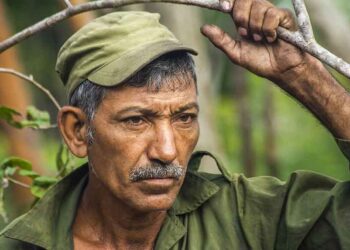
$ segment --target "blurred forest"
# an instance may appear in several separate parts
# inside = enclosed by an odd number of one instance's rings
[[[219,51],[210,44],[200,33],[199,28],[205,23],[217,24],[236,37],[234,26],[229,16],[218,12],[186,6],[179,6],[168,4],[139,4],[122,9],[144,10],[161,13],[163,23],[169,27],[183,43],[190,45],[200,52],[196,58],[201,110],[201,138],[197,149],[208,150],[220,156],[228,168],[233,172],[244,172],[247,176],[270,175],[286,180],[291,172],[300,169],[306,169],[323,173],[342,180],[349,178],[348,162],[341,153],[332,137],[315,118],[302,107],[271,83],[248,72],[234,65]],[[63,106],[66,102],[65,90],[54,70],[58,50],[65,40],[80,26],[92,18],[114,10],[105,10],[82,15],[72,20],[67,20],[29,39],[0,55],[0,67],[11,67],[32,76],[50,90]],[[55,158],[61,141],[57,129],[38,132],[28,129],[18,131],[0,122],[0,160],[9,155],[18,155],[32,161],[36,170],[42,173],[51,174],[55,171]],[[350,51],[347,46],[350,39],[350,6],[349,0],[307,0],[306,2],[318,41],[325,47],[350,62]],[[42,1],[38,0],[0,0],[0,40],[64,8],[63,0]],[[31,85],[8,75],[0,75],[0,105],[5,105],[23,112],[26,106],[32,104],[42,110],[49,110],[53,122],[58,112],[48,98]],[[29,192],[24,192],[20,186],[12,198],[19,207],[27,203]],[[350,87],[350,80],[333,72],[346,89]],[[290,0],[275,0],[278,6],[291,8]],[[209,162],[205,164],[205,170],[216,171]],[[84,2],[76,0],[71,3]]]

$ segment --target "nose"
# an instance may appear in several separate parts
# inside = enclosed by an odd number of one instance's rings
[[[175,141],[175,139],[172,127],[169,123],[164,121],[161,125],[155,127],[154,130],[155,133],[153,139],[152,137],[151,142],[148,149],[148,155],[149,159],[155,161],[159,161],[163,163],[170,163],[174,161],[176,159],[177,155],[177,151]]]

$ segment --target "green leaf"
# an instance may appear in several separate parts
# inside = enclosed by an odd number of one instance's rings
[[[14,115],[17,116],[21,116],[21,114],[17,111],[13,109],[3,106],[0,106],[0,118],[6,120],[6,121],[11,120]]]
[[[24,119],[20,121],[15,120],[15,117],[20,117],[21,115],[20,113],[13,109],[4,106],[0,106],[0,119],[1,119],[5,120],[8,124],[19,129],[24,128],[45,129],[51,126],[50,121],[50,117],[49,113],[45,111],[41,111],[36,108],[32,106],[28,106],[26,113],[26,119]]]
[[[15,110],[4,106],[0,106],[0,119],[4,120],[10,125],[17,128],[22,128],[21,124],[13,118],[18,117],[22,116],[21,115],[20,113]]]
[[[38,198],[42,198],[46,192],[47,190],[48,189],[39,186],[33,185],[30,190],[33,196],[37,197]]]
[[[64,177],[67,174],[68,170],[68,165],[72,162],[71,160],[70,153],[67,146],[63,143],[62,143],[56,156],[56,168],[60,177]]]
[[[38,198],[42,198],[43,196],[50,187],[58,181],[57,179],[53,177],[44,176],[40,176],[36,178],[35,178],[31,187],[31,192],[34,196]]]
[[[31,170],[27,170],[23,169],[19,171],[19,175],[32,178],[33,179],[39,176],[39,174]]]
[[[18,167],[21,169],[30,170],[32,169],[32,165],[30,162],[18,157],[11,157],[4,159],[0,164],[0,168],[6,170],[6,168],[13,167]]]
[[[58,179],[54,177],[44,176],[40,176],[34,179],[34,183],[33,184],[38,186],[45,187],[49,187],[54,184],[58,181]]]
[[[64,158],[64,154],[65,148],[64,144],[61,144],[59,148],[59,151],[57,152],[56,159],[56,167],[58,171],[59,172],[61,172],[63,168],[64,170],[65,164],[63,158]]]
[[[5,172],[5,176],[12,176],[16,173],[17,169],[17,167],[6,167]]]
[[[39,129],[43,128],[47,128],[50,127],[50,117],[49,113],[45,111],[41,111],[36,108],[32,106],[29,106],[27,109],[26,119],[23,120],[19,122],[19,123],[23,129],[25,127]]]

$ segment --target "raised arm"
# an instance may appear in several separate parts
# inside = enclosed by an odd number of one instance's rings
[[[328,130],[332,133],[335,138],[346,140],[350,140],[350,95],[332,76],[323,65],[316,59],[293,46],[277,38],[276,32],[278,25],[288,29],[295,29],[295,22],[293,16],[290,11],[283,9],[279,9],[266,0],[235,0],[232,9],[231,15],[238,31],[242,39],[238,41],[233,39],[226,33],[218,27],[213,25],[206,25],[202,27],[202,32],[213,44],[224,52],[232,62],[241,66],[256,74],[269,79],[296,99],[315,115]]]

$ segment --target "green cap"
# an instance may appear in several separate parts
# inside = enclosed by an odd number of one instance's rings
[[[172,51],[186,51],[192,54],[197,55],[196,51],[180,43],[170,31],[164,26],[159,23],[160,15],[146,12],[128,12],[115,12],[98,18],[84,26],[67,40],[60,50],[57,57],[56,70],[65,86],[69,97],[76,87],[83,81],[87,79],[99,85],[106,86],[114,86],[124,81],[145,66],[160,56]]]

